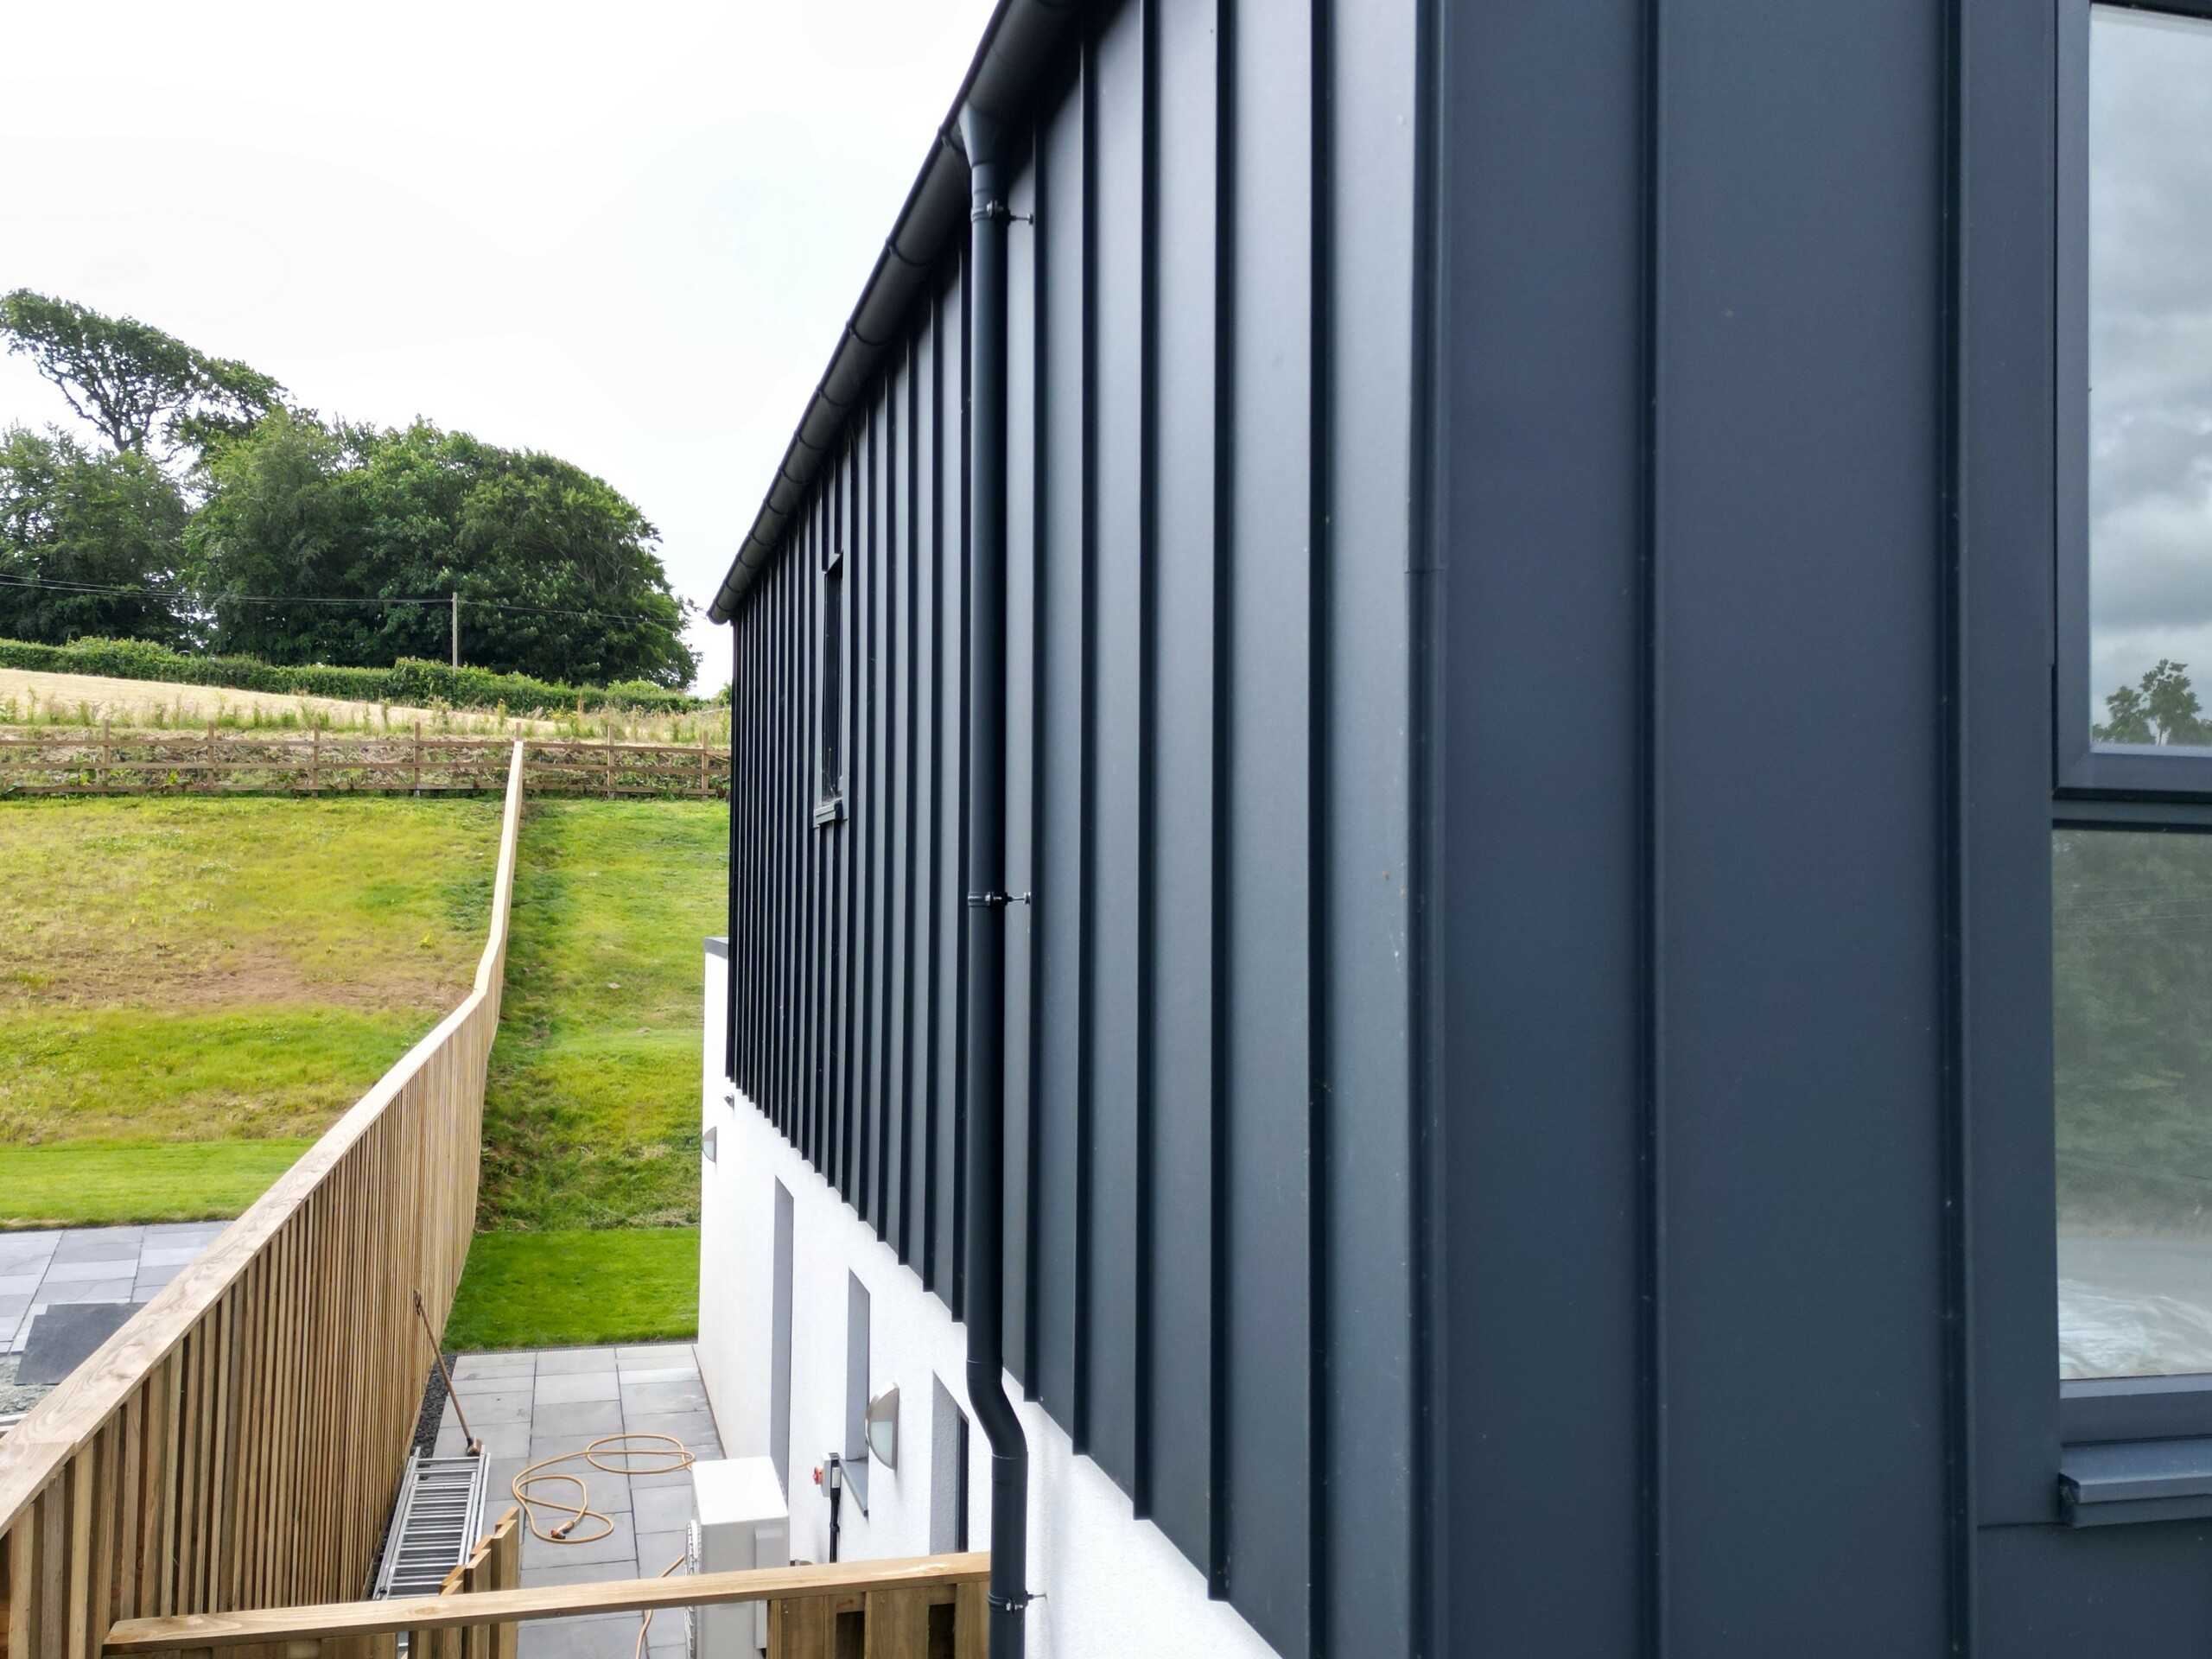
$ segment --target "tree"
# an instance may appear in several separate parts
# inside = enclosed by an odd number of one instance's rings
[[[2212,724],[2202,718],[2199,702],[2185,671],[2187,665],[2163,658],[2133,686],[2122,685],[2106,698],[2108,721],[2092,729],[2097,741],[2118,743],[2194,746],[2212,745]]]
[[[238,361],[209,357],[172,335],[130,317],[112,318],[71,302],[18,289],[0,297],[0,330],[11,353],[26,356],[38,372],[58,387],[75,414],[95,427],[117,452],[145,454],[157,429],[169,446],[204,451],[219,438],[242,433],[279,404],[283,390],[276,380]]]
[[[411,602],[461,594],[465,663],[582,684],[637,678],[671,687],[689,684],[697,662],[681,638],[687,609],[673,594],[654,548],[658,534],[636,507],[602,480],[552,456],[505,450],[421,421],[401,432],[327,424],[282,409],[212,453],[205,473],[208,494],[188,533],[190,577],[211,620],[211,645],[275,661],[387,665],[401,656],[444,658],[450,618],[444,606]],[[308,602],[265,603],[247,596],[296,595]]]
[[[174,597],[188,510],[178,487],[146,456],[130,452],[105,454],[86,449],[60,430],[41,435],[19,427],[0,435],[0,637],[56,645],[83,636],[146,639],[176,647],[189,643],[188,617]]]

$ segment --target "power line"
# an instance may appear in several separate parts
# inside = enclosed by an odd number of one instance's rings
[[[153,588],[73,583],[0,575],[0,585],[59,593],[161,598],[198,604],[325,605],[378,607],[400,606],[450,606],[454,596],[368,598],[318,595],[283,595],[221,594],[204,596],[183,591]],[[598,610],[534,606],[461,596],[460,603],[466,607],[512,613],[620,621],[645,622],[680,631],[682,623],[642,613],[615,613]]]

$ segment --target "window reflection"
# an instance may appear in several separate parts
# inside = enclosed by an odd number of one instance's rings
[[[2054,982],[2058,1205],[2059,1318],[2063,1376],[2078,1377],[2212,1373],[2212,835],[2063,830],[2054,833]]]
[[[2091,716],[2099,742],[2212,747],[2212,710],[2199,705],[2196,685],[2212,690],[2212,22],[2101,5],[2092,10],[2088,124],[2088,306]]]

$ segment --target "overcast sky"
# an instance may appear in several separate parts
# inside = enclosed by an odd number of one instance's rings
[[[2183,663],[2208,709],[2212,711],[2212,24],[2101,7],[2093,15],[2090,134],[2092,693],[2094,717],[2104,718],[2104,697],[2164,658]]]
[[[741,537],[979,38],[990,0],[662,0],[495,5],[472,0],[384,0],[375,6],[111,0],[99,5],[10,6],[0,74],[0,291],[22,285],[140,319],[278,377],[298,401],[329,415],[396,425],[420,415],[502,445],[552,451],[609,480],[656,523],[676,588],[703,607]],[[0,357],[0,423],[68,422],[60,397],[17,358]],[[728,680],[727,633],[699,624],[702,689]]]

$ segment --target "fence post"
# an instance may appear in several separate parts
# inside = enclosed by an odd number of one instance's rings
[[[706,728],[702,722],[699,739],[700,758],[699,794],[702,799],[707,798],[709,794],[709,763],[708,734]]]
[[[414,721],[411,756],[411,786],[413,794],[419,798],[421,791],[421,770],[422,730],[421,721]]]
[[[201,767],[202,787],[206,789],[216,788],[215,763],[216,722],[214,717],[211,716],[207,719],[207,751]]]
[[[97,781],[99,787],[105,791],[108,784],[111,737],[111,717],[104,713],[102,720],[101,740]]]
[[[312,796],[319,791],[320,727],[318,723],[311,728],[311,740],[309,791]]]
[[[613,798],[615,790],[614,782],[615,772],[614,742],[612,721],[610,717],[605,723],[606,743],[605,753],[605,796],[610,800]]]

